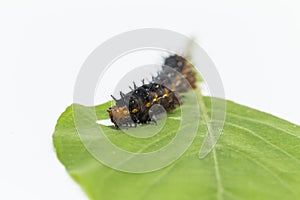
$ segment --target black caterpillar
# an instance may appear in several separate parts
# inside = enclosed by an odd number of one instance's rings
[[[156,123],[155,119],[151,117],[149,112],[152,105],[159,104],[168,112],[173,110],[182,104],[180,93],[189,91],[190,87],[196,88],[196,77],[191,64],[183,57],[178,55],[173,55],[166,58],[162,67],[162,71],[158,73],[157,77],[152,76],[152,81],[146,85],[143,80],[143,85],[138,88],[134,82],[134,87],[131,92],[125,94],[120,92],[121,99],[117,99],[112,96],[116,103],[117,104],[107,110],[109,114],[111,121],[115,124],[116,128],[125,127],[137,126],[137,124],[144,124],[152,122]]]

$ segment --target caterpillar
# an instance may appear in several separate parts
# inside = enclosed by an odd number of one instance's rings
[[[116,128],[137,126],[139,124],[144,124],[152,122],[156,123],[155,119],[150,116],[150,108],[156,104],[160,105],[168,112],[174,110],[182,104],[180,93],[188,91],[191,87],[196,89],[196,77],[191,64],[188,60],[181,56],[175,54],[168,57],[164,60],[164,64],[161,71],[157,75],[156,77],[152,76],[152,81],[146,85],[143,79],[142,86],[138,87],[133,83],[133,88],[126,94],[120,92],[121,99],[117,99],[111,95],[116,104],[107,110],[112,123],[114,124]],[[158,115],[161,111],[158,111],[154,114]]]

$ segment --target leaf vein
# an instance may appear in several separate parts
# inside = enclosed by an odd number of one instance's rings
[[[256,164],[256,165],[260,167],[266,171],[273,177],[279,181],[282,185],[284,187],[295,195],[297,196],[294,190],[290,188],[290,186],[286,183],[274,172],[264,164],[249,156],[248,155],[248,154],[243,152],[243,151],[232,148],[228,146],[225,147],[233,151],[234,151],[239,154]]]
[[[228,122],[226,123],[229,125],[245,131],[251,134],[255,137],[261,140],[267,144],[273,147],[273,148],[278,150],[290,158],[298,162],[299,164],[300,162],[300,160],[295,157],[284,150],[278,146],[268,141],[262,137],[258,135],[251,130],[247,128],[242,127],[238,125]]]

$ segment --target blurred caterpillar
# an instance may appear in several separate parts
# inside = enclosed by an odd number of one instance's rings
[[[114,124],[116,128],[137,126],[137,124],[156,123],[155,119],[151,117],[149,112],[152,105],[159,104],[168,112],[172,111],[182,104],[181,97],[179,93],[186,92],[191,88],[196,88],[196,77],[191,64],[188,60],[181,56],[177,55],[171,55],[165,59],[162,69],[156,77],[152,76],[152,81],[146,85],[142,80],[143,85],[138,88],[134,82],[134,87],[131,92],[125,94],[120,92],[121,99],[117,99],[112,96],[116,103],[116,104],[107,110],[111,120]]]

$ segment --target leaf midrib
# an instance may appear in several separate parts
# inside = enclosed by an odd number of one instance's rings
[[[219,200],[223,200],[223,195],[224,189],[222,183],[219,166],[217,156],[216,150],[215,146],[212,150],[214,166],[217,185],[217,199]],[[207,110],[208,108],[206,107],[202,93],[200,89],[196,90],[196,92],[200,108],[200,115],[201,113],[203,118],[207,129],[207,135],[210,134],[211,134],[210,130],[211,130],[209,121],[210,121]],[[207,137],[209,136],[205,136]],[[204,139],[203,141],[205,141]]]

